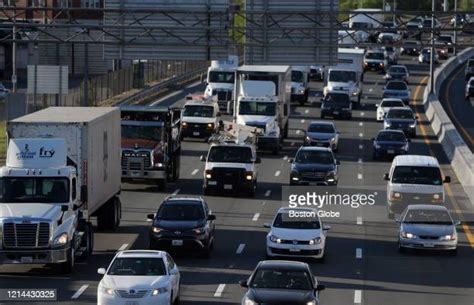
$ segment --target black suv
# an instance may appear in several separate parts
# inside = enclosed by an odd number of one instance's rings
[[[329,116],[336,117],[351,119],[352,117],[352,103],[349,96],[348,92],[342,91],[331,91],[326,94],[323,99],[321,99],[322,103],[321,108],[321,118],[325,118],[325,116]]]
[[[153,221],[149,232],[149,249],[177,250],[197,250],[206,256],[210,254],[214,244],[215,225],[213,221],[217,218],[212,213],[203,198],[197,197],[168,197],[160,206],[156,214],[149,214],[147,218]]]

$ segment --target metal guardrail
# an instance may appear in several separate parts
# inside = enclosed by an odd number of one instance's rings
[[[133,104],[137,104],[153,97],[161,93],[166,90],[173,89],[172,86],[183,82],[190,81],[200,76],[207,71],[207,67],[179,75],[165,80],[147,88],[140,91],[122,100],[115,105],[119,106]]]

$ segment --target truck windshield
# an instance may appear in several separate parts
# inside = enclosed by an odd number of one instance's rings
[[[24,202],[33,203],[65,203],[69,202],[69,180],[66,178],[44,177],[5,177],[0,179],[0,202],[9,203],[20,203]]]
[[[252,163],[252,153],[250,148],[245,146],[241,147],[235,146],[215,146],[210,149],[208,160],[210,162],[216,162],[239,163]]]
[[[392,183],[416,184],[431,185],[442,185],[442,182],[440,170],[438,167],[414,166],[397,166],[394,171],[392,179]]]
[[[366,59],[385,60],[384,59],[384,53],[378,52],[371,52],[366,54]]]
[[[263,115],[272,116],[276,114],[276,103],[270,102],[262,102],[246,101],[242,101],[240,102],[239,113],[241,115]]]
[[[356,81],[356,72],[352,71],[340,71],[332,70],[334,71],[330,71],[329,77],[329,81],[336,82],[342,82],[347,83],[351,81],[354,82]]]
[[[291,81],[294,82],[303,83],[304,81],[304,73],[302,71],[298,71],[294,70],[291,73]]]
[[[184,107],[184,109],[183,116],[198,117],[213,117],[214,109],[214,107],[212,106],[189,105]]]
[[[398,119],[414,119],[414,117],[413,113],[411,109],[392,109],[388,111],[387,118]]]
[[[121,130],[122,139],[134,139],[157,140],[161,140],[162,127],[158,126],[149,126],[127,125],[122,125]]]
[[[208,82],[211,83],[226,83],[233,84],[234,82],[235,76],[234,72],[213,71],[212,71],[210,72],[209,73],[209,78]]]

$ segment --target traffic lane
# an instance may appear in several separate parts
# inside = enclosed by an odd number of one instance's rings
[[[465,94],[466,82],[464,79],[464,65],[451,74],[447,78],[440,90],[439,97],[441,103],[467,145],[473,152],[474,146],[474,122],[472,119],[474,116],[474,109],[472,100],[465,100]]]

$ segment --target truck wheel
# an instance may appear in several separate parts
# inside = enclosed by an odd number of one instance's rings
[[[81,244],[81,248],[84,248],[84,252],[82,254],[82,258],[86,258],[93,253],[94,241],[94,236],[93,227],[91,223],[87,222],[85,226],[84,238],[83,239]]]
[[[288,124],[289,123],[287,123],[284,128],[283,136],[284,138],[288,138],[289,129]]]
[[[120,211],[120,201],[115,196],[113,199],[109,200],[109,202],[104,205],[99,212],[97,218],[98,229],[101,231],[109,230],[113,230],[119,225],[120,221],[121,212]]]
[[[173,182],[177,181],[179,179],[180,167],[180,150],[179,150],[175,153],[177,154],[174,158],[174,163],[172,179]]]
[[[73,270],[75,263],[75,251],[72,245],[71,245],[70,249],[68,252],[67,257],[67,261],[65,262],[60,263],[60,266],[59,264],[61,274],[70,274]]]
[[[166,178],[162,179],[158,179],[157,182],[157,187],[159,191],[164,191],[166,187]]]

